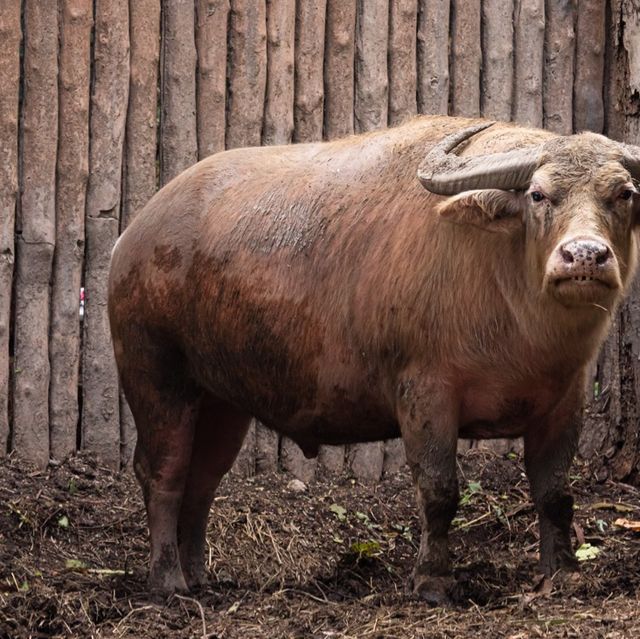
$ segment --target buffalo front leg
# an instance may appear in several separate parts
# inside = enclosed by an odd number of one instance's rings
[[[458,421],[458,412],[447,390],[430,383],[407,378],[400,385],[398,396],[398,416],[407,458],[416,488],[419,513],[421,521],[421,540],[413,576],[413,588],[415,593],[433,605],[446,603],[454,583],[448,545],[448,530],[457,509],[459,496],[456,469],[456,460]]]
[[[549,578],[560,569],[577,570],[578,566],[571,544],[570,533],[573,516],[573,499],[569,484],[569,471],[577,446],[581,423],[580,406],[576,391],[572,392],[552,414],[525,434],[525,466],[530,485],[532,497],[539,517],[540,541],[540,570]]]

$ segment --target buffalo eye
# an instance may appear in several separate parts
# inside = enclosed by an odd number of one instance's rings
[[[634,192],[633,190],[629,189],[625,189],[620,193],[619,197],[623,200],[629,200],[632,196]]]
[[[537,191],[533,191],[530,195],[532,200],[535,202],[540,202],[545,199],[545,197],[541,192]]]

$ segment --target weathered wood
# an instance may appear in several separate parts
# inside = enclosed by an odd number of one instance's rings
[[[345,446],[321,446],[319,450],[318,460],[319,472],[328,472],[334,474],[338,474],[343,472],[345,463]]]
[[[417,113],[417,95],[416,40],[418,0],[390,0],[388,69],[389,81],[389,125],[398,124]]]
[[[453,0],[451,15],[451,42],[452,52],[450,64],[451,84],[451,106],[453,115],[462,115],[470,117],[477,117],[480,113],[480,70],[482,61],[481,42],[481,5],[480,0]]]
[[[198,157],[196,125],[196,56],[194,24],[194,0],[173,0],[163,4],[162,20],[161,103],[161,118],[160,165],[161,184],[165,184],[196,161]]]
[[[255,475],[256,469],[256,430],[259,423],[255,420],[252,421],[240,451],[230,472],[233,475],[241,477],[250,477]]]
[[[403,440],[397,437],[397,439],[389,440],[385,442],[383,466],[383,474],[386,475],[396,473],[404,467],[406,463],[406,457]]]
[[[353,103],[354,99],[355,26],[356,22],[356,0],[327,0],[326,33],[324,71],[324,135],[326,139],[339,138],[353,133],[354,129]]]
[[[541,127],[543,123],[542,88],[544,37],[545,21],[544,0],[515,0],[514,22],[515,26],[515,64],[513,118],[518,123],[523,125]]]
[[[85,238],[84,233],[85,200],[88,175],[90,56],[90,43],[93,12],[93,0],[64,0],[60,7],[59,95],[59,118],[56,196],[56,243],[51,294],[50,360],[51,368],[50,391],[50,454],[54,459],[61,460],[75,451],[79,413],[78,400],[78,387],[80,348],[80,328],[79,311]]]
[[[267,77],[263,133],[262,138],[263,144],[286,144],[292,141],[294,122],[293,110],[294,106],[294,58],[295,36],[295,0],[267,0]]]
[[[448,114],[449,98],[449,44],[450,0],[419,0],[417,40],[418,82],[418,112],[425,114]]]
[[[600,355],[594,377],[587,384],[587,410],[580,445],[580,454],[590,460],[589,469],[600,480],[610,479],[640,484],[640,440],[638,434],[640,395],[640,297],[640,278],[636,278],[629,295],[617,317],[612,331]],[[637,3],[629,0],[611,0],[606,55],[608,72],[606,81],[605,118],[608,136],[635,145],[640,145],[640,104],[638,100],[640,89],[640,9]]]
[[[129,99],[128,104],[126,128],[125,169],[121,226],[123,231],[137,213],[154,194],[158,188],[157,155],[158,84],[160,45],[160,20],[161,0],[138,0],[130,4],[130,31],[131,35]]]
[[[606,3],[601,0],[579,0],[577,8],[577,22],[574,92],[574,127],[576,131],[589,130],[601,133],[604,129],[604,102],[603,98],[604,86],[605,17],[606,9]]]
[[[573,129],[573,91],[575,35],[574,31],[575,7],[575,0],[546,0],[545,6],[546,24],[545,35],[543,77],[543,98],[544,128],[562,134],[571,134]]]
[[[226,148],[260,145],[261,140],[266,82],[266,11],[265,0],[232,0],[228,36],[229,53],[226,137]]]
[[[135,215],[154,194],[158,186],[157,157],[158,84],[160,47],[160,25],[161,0],[140,0],[130,4],[130,76],[124,158],[122,208],[120,232],[126,228]],[[120,397],[120,426],[121,464],[126,467],[132,463],[136,437],[134,419],[122,393]]]
[[[49,291],[55,242],[55,172],[58,120],[57,54],[58,44],[58,13],[56,4],[27,0],[24,5],[25,36],[24,47],[24,91],[22,123],[22,195],[17,227],[15,301],[15,350],[13,386],[13,447],[20,456],[41,467],[45,467],[49,459],[49,316],[50,312]]]
[[[379,0],[375,3],[359,0],[356,23],[355,95],[354,112],[356,132],[369,131],[385,127],[388,119],[388,80],[387,71],[389,0]]]
[[[295,60],[294,140],[298,142],[321,140],[323,133],[323,102],[324,98],[323,71],[325,32],[326,0],[308,0],[303,3],[298,3],[296,17]]]
[[[513,84],[513,18],[514,4],[513,0],[484,0],[482,7],[482,47],[483,55],[482,78],[481,110],[483,117],[505,121],[511,120]]]
[[[389,13],[389,5],[388,0],[372,3],[360,0],[357,7],[356,26],[355,88],[354,119],[356,132],[363,132],[382,128],[386,126],[388,118],[388,79],[387,68]],[[384,442],[352,445],[347,448],[347,462],[352,473],[362,481],[376,481],[381,477],[384,460]]]
[[[279,464],[279,438],[278,433],[256,421],[255,440],[255,464],[256,472],[274,472],[278,470]]]
[[[129,86],[129,13],[127,0],[98,0],[95,4],[94,81],[90,107],[90,171],[87,195],[86,216],[85,304],[82,378],[83,386],[82,447],[96,453],[105,464],[116,469],[120,463],[120,432],[118,379],[111,343],[107,314],[107,285],[110,253],[119,233],[120,204],[124,138]]]
[[[199,159],[225,149],[225,127],[227,56],[227,27],[229,7],[229,0],[197,0],[197,24],[196,35],[197,57],[197,134]]]
[[[10,364],[9,354],[11,297],[14,267],[15,245],[14,236],[16,205],[18,188],[18,111],[20,82],[21,0],[12,0],[0,4],[0,101],[0,315],[0,458],[6,453],[9,445],[9,414]]]

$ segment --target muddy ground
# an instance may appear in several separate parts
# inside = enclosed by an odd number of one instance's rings
[[[130,474],[114,474],[82,456],[43,473],[23,471],[13,460],[0,461],[0,637],[131,637],[308,638],[475,637],[525,639],[532,637],[640,637],[640,534],[614,523],[618,519],[640,520],[640,490],[621,484],[599,484],[588,478],[588,468],[577,466],[573,480],[576,497],[576,544],[589,544],[580,578],[556,580],[551,593],[536,591],[537,528],[521,460],[474,449],[459,459],[462,498],[452,537],[459,588],[453,608],[431,608],[412,598],[405,589],[418,543],[418,525],[409,475],[401,473],[372,488],[345,477],[316,480],[303,493],[293,490],[286,475],[263,475],[247,480],[229,476],[221,486],[210,522],[207,559],[211,574],[211,587],[202,592],[157,603],[145,594],[146,538],[145,519],[139,488]]]

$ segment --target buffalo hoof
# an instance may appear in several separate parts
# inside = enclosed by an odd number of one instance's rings
[[[182,574],[175,575],[173,574],[158,574],[150,573],[147,584],[149,591],[154,599],[162,599],[174,594],[186,594],[190,591]]]
[[[416,597],[434,607],[448,607],[453,604],[451,594],[455,586],[455,579],[451,576],[442,576],[416,575],[414,578],[413,592]]]

